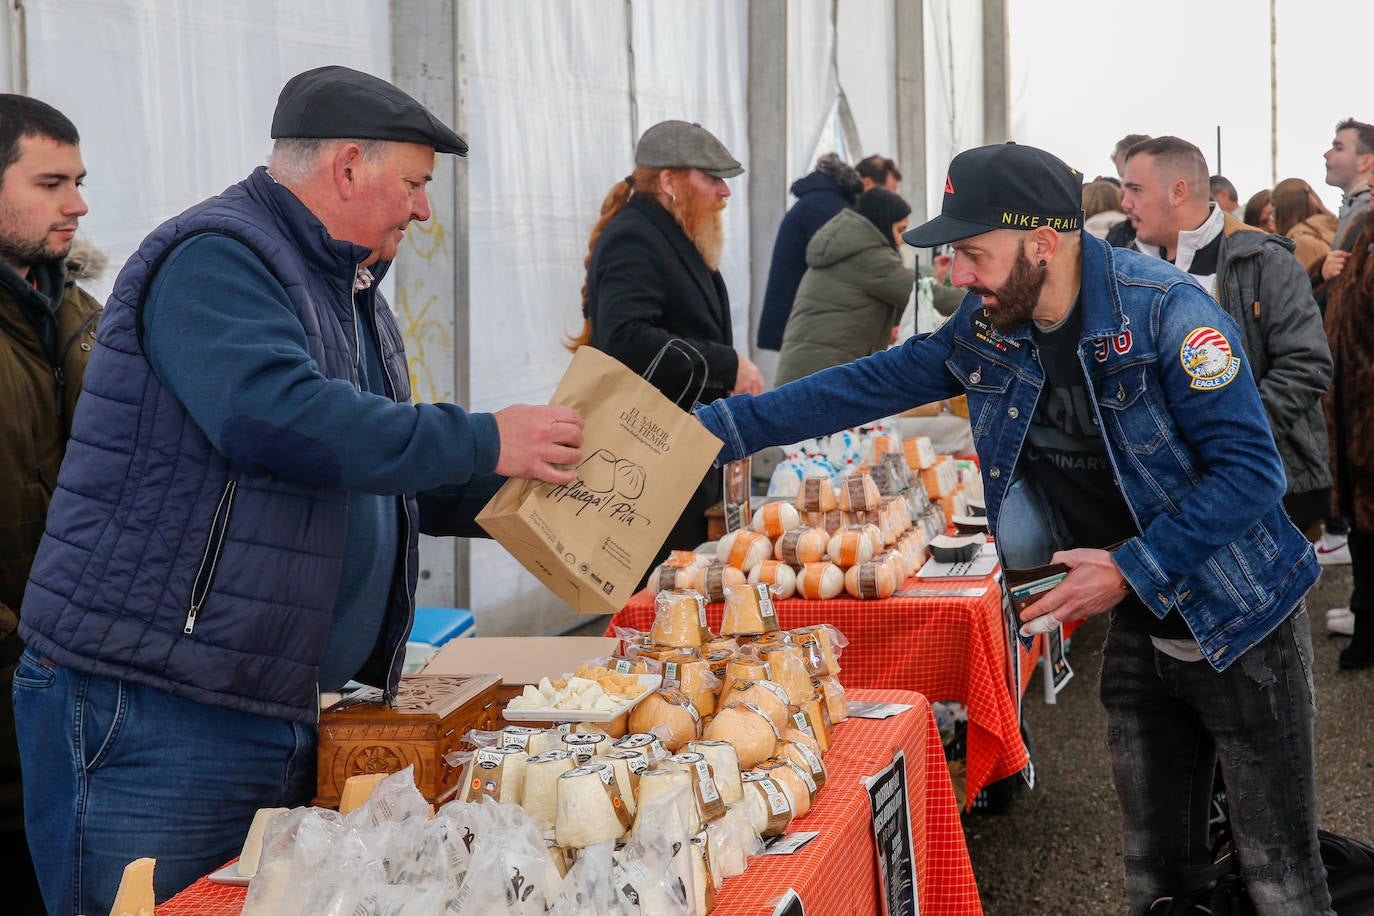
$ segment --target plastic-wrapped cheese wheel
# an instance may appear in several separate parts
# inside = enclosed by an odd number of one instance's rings
[[[771,595],[766,585],[754,585],[732,586],[727,589],[720,631],[722,635],[735,635],[758,634],[777,631],[779,626]]]
[[[827,546],[827,551],[830,561],[845,569],[870,561],[875,551],[873,543],[867,531],[863,529],[847,528],[836,532],[830,539]]]
[[[678,647],[698,647],[711,637],[706,621],[705,600],[701,593],[692,589],[677,589],[670,591],[659,592],[655,599],[655,616],[650,632],[651,641],[660,645]]]
[[[768,714],[752,704],[737,704],[721,708],[712,720],[706,731],[705,739],[711,741],[728,741],[735,749],[741,769],[747,769],[775,755],[779,734]]]
[[[708,661],[698,656],[684,653],[663,658],[663,686],[676,687],[689,697],[701,717],[709,716],[714,712],[719,681],[713,674]]]
[[[747,573],[772,554],[772,544],[768,537],[750,529],[739,529],[723,536],[717,544],[717,559],[729,566]]]
[[[665,748],[674,753],[688,741],[701,737],[701,721],[691,699],[679,689],[664,687],[653,692],[638,704],[630,715],[629,728],[633,733],[644,733],[652,731],[661,737]]]
[[[617,840],[627,832],[631,819],[623,800],[623,795],[615,781],[614,769],[607,763],[590,763],[560,774],[558,782],[555,834],[558,845],[568,848],[584,848],[609,840]]]
[[[847,718],[847,702],[844,688],[836,677],[830,676],[819,679],[823,690],[828,710],[832,724],[837,724]]]
[[[526,760],[525,780],[522,806],[541,826],[552,827],[556,821],[557,805],[557,780],[561,774],[576,767],[570,753],[562,748],[530,757]]]
[[[763,561],[748,574],[748,584],[763,584],[768,586],[770,593],[775,600],[784,600],[792,597],[795,593],[796,574],[794,568],[779,560],[772,559]]]
[[[801,525],[801,517],[795,506],[790,503],[780,501],[766,504],[755,511],[752,521],[752,528],[774,540],[784,533]]]
[[[741,776],[738,755],[734,745],[727,741],[705,739],[691,742],[685,747],[688,752],[701,754],[711,766],[714,777],[721,796],[727,805],[734,804],[742,799]]]
[[[828,512],[838,507],[834,490],[828,477],[809,477],[802,480],[795,502],[795,506],[801,513],[812,512]]]
[[[763,837],[775,836],[783,833],[793,817],[793,800],[788,796],[791,791],[766,774],[751,770],[742,775],[744,794],[742,805],[756,832]]]
[[[776,559],[793,566],[799,566],[808,562],[815,562],[821,560],[825,553],[829,538],[824,529],[812,527],[794,529],[783,534],[775,544],[774,555]]]
[[[662,591],[690,587],[691,579],[691,573],[689,568],[670,566],[666,564],[661,564],[652,570],[647,581],[647,587],[653,591]]]
[[[720,706],[727,706],[739,703],[751,703],[764,711],[776,728],[780,730],[785,727],[790,713],[790,701],[786,690],[780,685],[768,680],[733,680],[720,698]]]
[[[804,772],[788,760],[776,758],[759,763],[754,769],[755,772],[764,773],[776,781],[791,793],[794,817],[804,817],[811,807],[812,800],[818,788],[808,772]]]
[[[838,496],[838,506],[841,510],[851,512],[876,512],[881,508],[882,496],[871,476],[865,473],[850,476],[841,481]]]
[[[801,597],[812,600],[834,598],[844,589],[844,574],[836,564],[826,562],[805,563],[798,577],[797,584],[798,593]]]
[[[504,801],[519,804],[522,799],[526,764],[528,753],[520,748],[492,746],[478,749],[469,761],[465,775],[466,788],[464,801],[476,801],[484,794],[497,802]]]
[[[886,562],[865,562],[848,569],[844,575],[844,589],[851,597],[863,599],[878,599],[890,597],[896,588],[897,580],[894,571]]]
[[[759,656],[769,664],[770,680],[783,688],[791,705],[799,705],[813,694],[811,676],[806,668],[805,656],[802,648],[793,644],[780,642],[775,644],[766,644],[755,649]]]
[[[797,629],[790,631],[795,644],[803,649],[803,656],[809,672],[813,677],[838,674],[840,669],[837,655],[832,642],[832,633],[829,626],[821,624]]]
[[[645,772],[640,776],[637,816],[633,827],[636,831],[651,818],[666,818],[670,822],[658,824],[668,836],[676,836],[682,833],[694,834],[701,829],[701,822],[693,792],[690,773],[683,769],[662,768]]]
[[[791,761],[809,775],[818,789],[824,786],[827,774],[822,759],[822,754],[811,738],[799,730],[790,728],[779,745],[778,757]]]
[[[722,688],[722,694],[726,693],[734,681],[741,680],[768,680],[771,673],[766,662],[745,652],[729,659],[726,664]]]
[[[740,569],[717,562],[711,563],[694,569],[692,587],[702,593],[708,603],[717,603],[724,600],[725,590],[729,585],[741,585],[746,583],[746,576]]]

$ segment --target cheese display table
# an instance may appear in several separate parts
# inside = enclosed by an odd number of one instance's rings
[[[815,831],[820,835],[791,855],[754,857],[744,874],[726,880],[716,899],[712,914],[768,914],[774,901],[790,887],[798,892],[808,913],[882,914],[870,802],[863,780],[889,765],[897,749],[904,751],[920,913],[960,916],[982,912],[938,732],[925,697],[899,690],[854,690],[850,699],[912,705],[912,710],[885,720],[849,719],[837,725],[830,753],[825,757],[830,776],[809,813],[791,824],[788,833]],[[241,910],[247,889],[213,883],[206,877],[157,908],[157,916],[236,916]]]
[[[1029,762],[1020,731],[1017,700],[1011,693],[1001,587],[993,575],[977,578],[945,579],[909,578],[891,598],[872,600],[841,598],[826,600],[790,599],[775,601],[780,626],[788,630],[827,622],[836,626],[850,642],[841,659],[840,681],[847,688],[894,688],[919,692],[931,700],[954,700],[967,704],[968,718],[966,789],[970,803],[984,786],[1021,771]],[[649,630],[654,617],[654,595],[646,590],[639,593],[612,620],[605,634],[612,637],[616,627]],[[1022,692],[1038,657],[1039,641],[1030,653],[1020,652]],[[723,605],[709,603],[706,614],[713,632],[720,628]]]

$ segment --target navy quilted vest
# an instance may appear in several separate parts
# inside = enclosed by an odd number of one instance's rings
[[[333,240],[299,200],[259,168],[249,178],[165,223],[148,236],[123,269],[102,319],[68,449],[22,608],[20,634],[37,652],[78,670],[136,681],[194,700],[304,722],[317,720],[317,671],[335,604],[344,550],[346,495],[343,489],[230,465],[155,375],[141,350],[138,309],[162,255],[191,235],[207,232],[229,233],[254,250],[284,287],[306,332],[310,354],[323,375],[357,382],[352,294],[355,267],[367,250]],[[412,496],[404,499],[403,539],[381,636],[359,679],[394,690],[402,664],[401,647],[409,630],[417,572],[417,514]],[[360,294],[360,305],[375,300],[379,345],[395,401],[410,401],[409,376],[400,332],[379,294]]]

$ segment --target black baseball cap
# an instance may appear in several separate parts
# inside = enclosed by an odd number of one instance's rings
[[[342,66],[325,66],[300,73],[289,80],[280,92],[269,135],[273,138],[354,138],[430,145],[438,152],[467,156],[467,142],[432,114],[419,102],[401,89],[381,78]]]
[[[902,234],[904,241],[915,247],[934,247],[998,229],[1033,229],[1045,225],[1063,233],[1082,229],[1082,174],[1044,150],[1010,142],[971,149],[961,153],[949,164],[940,216]]]
[[[712,177],[732,178],[744,173],[744,168],[729,152],[720,140],[699,124],[676,120],[669,120],[658,123],[646,130],[637,143],[634,156],[635,166],[641,168],[695,168]]]

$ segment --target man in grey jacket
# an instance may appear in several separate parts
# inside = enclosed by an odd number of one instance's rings
[[[1244,347],[1289,480],[1284,508],[1311,541],[1320,537],[1321,521],[1329,512],[1330,475],[1327,436],[1320,398],[1331,382],[1332,361],[1321,318],[1303,267],[1292,254],[1293,241],[1250,228],[1228,215],[1209,199],[1209,184],[1205,158],[1195,145],[1169,135],[1142,142],[1127,152],[1122,205],[1136,231],[1136,247],[1143,252],[1167,260],[1193,276],[1242,327]]]

